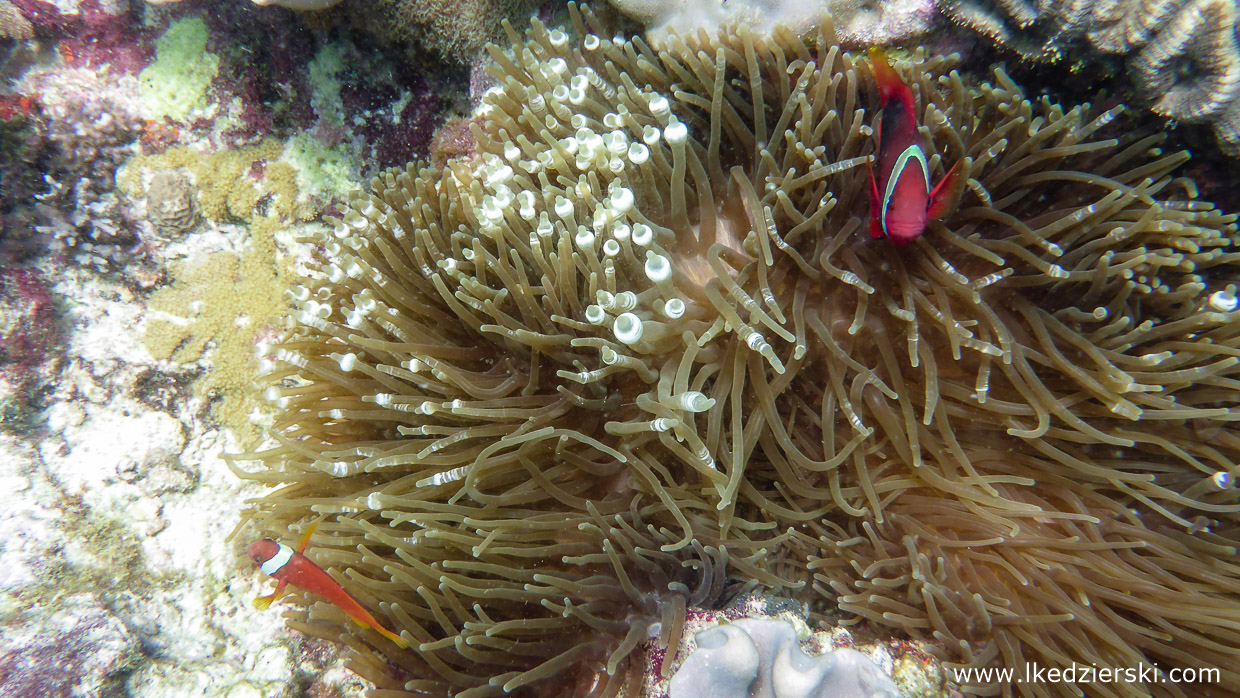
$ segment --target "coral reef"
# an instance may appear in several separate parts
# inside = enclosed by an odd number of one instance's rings
[[[26,426],[34,393],[55,373],[63,339],[54,298],[45,280],[37,269],[21,268],[5,265],[0,271],[0,426],[7,428]]]
[[[50,696],[105,695],[115,693],[123,686],[124,678],[141,656],[140,644],[132,632],[111,613],[88,596],[80,595],[65,600],[63,609],[41,620],[40,624],[18,623],[20,616],[0,625],[5,628],[0,645],[0,693],[9,696]]]
[[[1071,51],[1073,45],[1085,41],[1101,52],[1127,54],[1134,82],[1152,102],[1155,113],[1186,122],[1206,121],[1212,123],[1223,150],[1240,158],[1240,27],[1237,23],[1240,13],[1234,0],[1095,0],[1071,2],[1027,2],[1023,0],[1006,0],[995,3],[972,0],[946,0],[941,8],[947,16],[1034,60],[1058,61]]]
[[[255,350],[263,340],[274,336],[280,320],[288,312],[290,300],[286,295],[290,274],[289,264],[277,248],[275,233],[285,225],[277,218],[255,219],[244,237],[244,251],[238,254],[228,238],[217,240],[218,250],[203,244],[195,255],[171,265],[174,282],[152,294],[149,307],[157,313],[147,321],[143,342],[154,357],[181,365],[193,365],[201,360],[209,361],[212,369],[195,385],[198,393],[219,402],[214,412],[218,420],[234,426],[243,437],[248,439],[247,424],[257,405],[249,389]]]
[[[305,11],[312,11],[325,9],[338,4],[341,0],[254,0],[255,4],[262,6],[269,5],[277,5],[296,10]]]
[[[36,164],[44,143],[44,122],[37,117],[38,105],[26,95],[0,95],[0,181],[3,185],[0,189],[0,240],[4,230],[3,216],[22,206],[28,206],[34,195],[44,190],[43,173]]]
[[[75,68],[107,69],[112,75],[136,73],[149,63],[152,52],[148,29],[143,27],[137,10],[141,6],[113,0],[77,0],[55,3],[38,0],[7,0],[21,12],[33,28],[34,36],[44,42],[55,44],[56,54],[67,66]]]
[[[451,60],[466,62],[478,58],[487,42],[498,39],[501,33],[501,22],[507,18],[522,17],[535,5],[534,0],[381,0],[372,3],[361,0],[351,0],[345,6],[346,10],[355,11],[363,18],[366,26],[379,36],[404,44],[420,44]]]
[[[138,254],[138,223],[136,215],[115,190],[115,171],[138,150],[142,123],[131,84],[115,83],[89,69],[69,69],[57,74],[46,74],[26,81],[30,91],[39,94],[40,106],[38,117],[44,136],[35,160],[42,171],[44,190],[35,197],[36,230],[52,251],[68,255],[79,263],[101,269],[121,269]]]
[[[830,13],[840,44],[852,47],[895,44],[909,41],[928,32],[935,15],[935,2],[930,0],[794,0],[790,2],[769,0],[710,0],[695,2],[676,0],[610,0],[613,7],[646,26],[646,39],[658,46],[670,33],[691,34],[701,29],[712,31],[729,24],[743,24],[757,33],[768,33],[777,25],[783,25],[800,34],[813,28],[823,13]]]
[[[311,597],[291,626],[350,645],[357,669],[387,694],[612,696],[643,678],[632,651],[653,636],[659,649],[677,648],[687,608],[720,602],[734,578],[809,602],[820,620],[860,622],[930,640],[953,668],[1159,665],[1216,671],[1220,692],[1240,691],[1235,634],[1240,598],[1237,397],[1240,362],[1236,219],[1197,199],[1193,183],[1174,174],[1189,155],[1160,149],[1164,136],[1114,126],[1121,112],[1032,102],[999,70],[989,84],[971,85],[941,56],[898,63],[916,98],[933,180],[958,161],[969,185],[955,210],[901,249],[864,235],[877,100],[870,63],[838,48],[829,21],[802,39],[783,29],[762,37],[743,27],[668,39],[660,52],[570,5],[571,31],[534,25],[525,41],[492,52],[495,80],[472,127],[477,154],[383,173],[315,243],[317,257],[294,288],[289,329],[260,365],[263,394],[275,410],[271,448],[237,456],[237,475],[275,488],[250,508],[241,536],[287,538],[321,518],[314,558],[413,647],[402,651]],[[1175,683],[1022,684],[1026,695],[1178,696],[1198,689]],[[960,672],[961,687],[984,694],[1018,690]]]
[[[208,32],[206,22],[199,18],[186,18],[172,23],[157,40],[155,61],[139,74],[140,93],[150,114],[157,119],[169,118],[179,121],[189,120],[190,116],[204,116],[203,108],[208,105],[206,94],[219,70],[219,56],[206,50]]]
[[[726,698],[900,698],[899,688],[869,658],[856,650],[845,648],[814,656],[803,653],[795,626],[784,620],[746,618],[699,632],[695,638],[696,648],[669,682],[669,698],[691,698],[702,695]]]
[[[272,139],[250,146],[207,153],[180,146],[152,156],[142,155],[131,157],[116,175],[117,188],[135,201],[151,198],[151,190],[162,173],[172,170],[185,172],[185,185],[193,188],[195,206],[207,220],[218,223],[249,222],[269,213],[286,220],[309,220],[316,216],[315,204],[326,205],[337,192],[328,192],[328,197],[313,201],[303,197],[297,181],[298,173],[290,163],[279,160],[286,148],[285,144]],[[320,193],[325,188],[320,181]]]
[[[7,696],[324,696],[360,698],[367,685],[345,669],[339,647],[291,633],[275,615],[256,616],[247,601],[259,588],[240,568],[228,537],[244,501],[260,489],[236,482],[219,458],[220,451],[242,449],[255,399],[248,389],[254,345],[270,333],[273,317],[287,311],[285,270],[298,248],[275,239],[291,234],[341,196],[323,181],[307,181],[285,153],[291,137],[307,132],[352,150],[354,160],[421,156],[443,100],[430,92],[446,89],[433,63],[403,67],[378,50],[343,51],[348,67],[368,75],[339,77],[340,129],[317,134],[308,66],[330,32],[306,27],[293,13],[263,10],[245,2],[191,3],[160,10],[124,0],[12,0],[35,34],[34,41],[0,40],[0,242],[0,539],[0,694]],[[143,95],[157,38],[184,26],[196,27],[201,50],[160,57],[168,75],[195,77],[171,64],[218,59],[215,78],[180,87],[202,92],[184,116],[156,115],[166,91]],[[243,71],[256,74],[248,83],[230,81]]]
[[[182,170],[161,170],[154,175],[147,189],[145,199],[146,219],[158,233],[167,236],[180,236],[194,228],[201,219],[197,203],[197,191],[187,173]]]
[[[34,34],[33,26],[16,7],[6,0],[0,0],[0,39],[12,39],[21,40],[33,38]]]
[[[7,696],[122,695],[140,698],[175,696],[281,696],[298,694],[361,698],[363,682],[345,672],[338,651],[325,643],[293,636],[273,619],[257,622],[247,602],[259,585],[239,575],[235,548],[225,541],[245,498],[257,493],[235,481],[219,459],[221,450],[239,448],[231,435],[205,416],[204,405],[187,387],[195,375],[152,360],[139,341],[147,304],[114,274],[101,275],[48,252],[32,260],[58,297],[57,330],[61,337],[45,349],[58,351],[57,370],[43,370],[26,426],[0,428],[0,608],[0,694]],[[7,257],[0,265],[0,275],[17,271]]]

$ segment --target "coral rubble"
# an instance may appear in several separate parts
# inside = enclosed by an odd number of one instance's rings
[[[472,127],[477,153],[384,172],[315,243],[316,260],[290,291],[298,306],[260,367],[263,394],[275,411],[271,448],[237,456],[236,473],[276,488],[249,510],[245,536],[286,538],[321,518],[312,555],[413,646],[406,651],[355,627],[333,606],[309,597],[292,626],[354,647],[358,669],[389,694],[612,696],[642,679],[633,650],[652,637],[660,650],[677,647],[687,608],[721,601],[734,578],[809,602],[820,620],[843,617],[930,640],[954,669],[1156,665],[1215,671],[1222,691],[1240,690],[1234,627],[1240,620],[1240,498],[1234,485],[1240,455],[1236,224],[1175,173],[1189,155],[1161,150],[1162,135],[1114,128],[1121,112],[1033,102],[1000,70],[989,84],[969,84],[944,56],[899,63],[916,97],[932,179],[959,161],[969,184],[956,209],[915,243],[898,249],[864,236],[878,99],[869,62],[840,49],[828,21],[803,39],[781,28],[768,37],[738,27],[669,38],[659,52],[571,5],[569,31],[534,24],[526,39],[492,51],[495,80]],[[1178,685],[1086,683],[1091,696],[1183,695]],[[958,673],[964,689],[1009,694],[1012,687]],[[1061,695],[1053,683],[1021,687],[1037,698]]]
[[[1127,54],[1134,82],[1152,102],[1155,113],[1186,122],[1202,121],[1211,122],[1223,148],[1233,156],[1240,156],[1240,11],[1233,0],[1077,0],[1070,2],[1027,2],[1023,0],[1007,0],[995,3],[972,0],[946,0],[941,8],[949,17],[1032,59],[1053,61],[1063,57],[1075,43],[1085,41],[1101,52]]]

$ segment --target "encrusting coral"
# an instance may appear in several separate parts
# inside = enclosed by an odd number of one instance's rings
[[[1239,456],[1240,316],[1233,279],[1239,255],[1234,218],[1196,199],[1194,184],[1174,174],[1188,154],[1160,151],[1161,133],[1109,136],[1121,111],[1033,103],[999,70],[991,83],[971,87],[944,56],[895,64],[915,94],[933,181],[958,160],[969,184],[955,209],[912,244],[898,248],[865,235],[878,100],[869,61],[838,49],[828,21],[804,41],[782,28],[765,37],[740,29],[670,38],[657,54],[642,39],[618,37],[595,15],[571,5],[571,29],[533,28],[509,49],[492,48],[496,81],[475,121],[476,156],[385,172],[318,241],[318,260],[289,295],[298,304],[287,333],[262,359],[261,382],[275,413],[272,448],[236,457],[238,475],[277,488],[253,505],[239,534],[283,538],[324,516],[309,554],[412,647],[401,651],[312,597],[292,626],[349,644],[380,695],[611,695],[642,680],[632,650],[648,639],[675,648],[687,605],[716,603],[736,580],[807,600],[826,621],[854,620],[936,641],[955,667],[1151,666],[1210,670],[1219,690],[1239,691],[1240,505],[1234,483]],[[1082,681],[1090,696],[1191,695],[1193,684]],[[1044,697],[1076,694],[1074,683],[983,684],[978,675],[965,690]]]
[[[1084,40],[1103,53],[1132,54],[1129,63],[1135,84],[1151,99],[1155,113],[1187,122],[1211,122],[1225,152],[1240,157],[1240,19],[1235,0],[1076,0],[1069,2],[1030,2],[1026,0],[1000,0],[994,3],[971,0],[947,0],[941,7],[947,16],[1034,60],[1057,60],[1065,55],[1074,43]]]
[[[365,19],[367,27],[376,34],[406,43],[416,43],[426,46],[455,61],[466,62],[479,58],[483,48],[488,42],[499,38],[502,33],[501,23],[505,17],[522,16],[536,4],[531,0],[378,0],[365,3],[365,14],[360,15]]]
[[[743,24],[756,33],[767,33],[777,25],[783,25],[798,34],[814,28],[823,13],[831,14],[837,38],[843,45],[862,46],[905,42],[928,31],[935,16],[935,0],[884,0],[878,3],[867,0],[702,0],[691,2],[680,0],[610,0],[612,7],[646,26],[646,40],[657,47],[668,34],[694,34],[700,29],[714,31],[717,27],[732,24]]]

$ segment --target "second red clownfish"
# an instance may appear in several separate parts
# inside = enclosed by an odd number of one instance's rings
[[[311,535],[318,526],[318,522],[311,525],[300,541],[295,551],[288,546],[271,539],[263,539],[253,543],[248,547],[247,554],[260,568],[262,572],[278,580],[278,584],[272,594],[255,598],[253,604],[256,608],[265,609],[285,594],[287,584],[318,595],[337,606],[350,618],[364,628],[372,628],[401,648],[408,648],[410,643],[402,637],[386,629],[328,573],[303,554]]]
[[[876,136],[878,178],[870,167],[871,201],[870,233],[875,238],[885,237],[898,245],[908,244],[922,234],[929,220],[940,218],[945,215],[963,184],[960,160],[953,166],[936,186],[931,187],[928,158],[921,145],[912,92],[891,66],[880,48],[871,48],[870,56],[882,106],[882,117]]]

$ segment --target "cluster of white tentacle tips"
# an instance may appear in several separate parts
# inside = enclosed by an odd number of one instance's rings
[[[562,285],[567,268],[595,301],[584,308],[581,320],[606,332],[606,338],[644,354],[668,332],[667,323],[685,316],[690,302],[676,290],[674,258],[663,245],[674,246],[674,235],[637,210],[644,194],[654,187],[667,187],[666,178],[688,144],[688,127],[674,115],[669,97],[648,87],[610,83],[588,65],[572,68],[559,51],[568,39],[561,30],[551,30],[545,38],[546,54],[539,56],[529,49],[510,58],[524,69],[527,79],[496,86],[485,95],[482,113],[498,126],[502,146],[482,156],[471,176],[481,187],[467,188],[481,235],[494,240],[516,238],[529,242],[521,251],[536,267],[544,267]],[[580,45],[583,51],[597,50],[603,42],[621,41],[586,34]],[[573,259],[570,268],[558,263],[567,250]],[[627,92],[624,99],[614,99],[619,91]],[[542,138],[530,138],[531,129]]]

